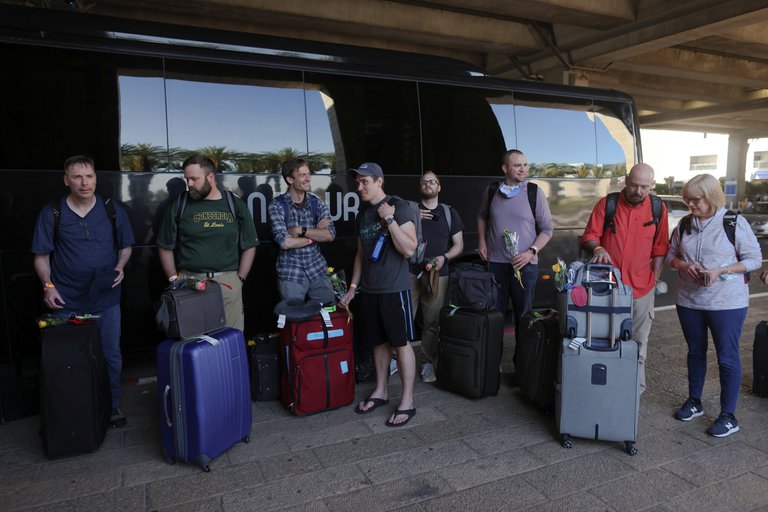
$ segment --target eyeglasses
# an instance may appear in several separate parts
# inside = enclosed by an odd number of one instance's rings
[[[702,197],[685,197],[684,196],[683,201],[688,204],[698,204],[704,199],[703,195]]]
[[[427,180],[422,180],[419,182],[423,185],[437,185],[438,183],[438,181],[434,179],[425,179]]]
[[[78,220],[78,222],[83,231],[83,235],[86,240],[90,239],[89,238],[89,233],[86,221],[86,220],[82,218]]]

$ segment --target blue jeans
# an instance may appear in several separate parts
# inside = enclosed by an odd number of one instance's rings
[[[100,317],[95,320],[100,335],[102,352],[107,365],[111,391],[112,401],[112,407],[119,407],[121,394],[120,381],[122,366],[122,357],[120,349],[121,319],[121,312],[120,305],[118,304],[110,308],[99,313]],[[83,312],[76,312],[65,310],[55,311],[55,315],[67,318],[73,314],[83,314]]]
[[[508,263],[501,263],[489,262],[489,271],[494,274],[499,285],[496,307],[502,314],[506,313],[508,302],[511,297],[514,313],[516,340],[520,327],[520,319],[533,308],[534,295],[538,277],[538,265],[529,264],[520,269],[524,289],[515,275],[513,266]]]
[[[677,305],[678,316],[688,347],[687,363],[688,369],[689,397],[700,399],[705,381],[707,366],[706,358],[708,343],[707,328],[711,332],[718,360],[721,393],[720,397],[721,413],[734,413],[738,399],[741,380],[741,365],[739,351],[739,340],[748,308],[717,311],[709,311],[687,308]]]

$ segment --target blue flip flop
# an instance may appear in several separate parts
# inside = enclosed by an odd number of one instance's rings
[[[394,417],[405,415],[409,417],[406,420],[400,423],[393,423],[388,420],[384,423],[388,427],[401,427],[405,425],[409,422],[412,417],[416,415],[416,409],[400,410],[396,410],[394,413]]]
[[[360,414],[367,414],[372,412],[379,407],[385,405],[389,403],[389,399],[381,399],[379,398],[367,397],[363,403],[363,406],[369,402],[373,403],[373,406],[367,409],[361,409],[359,403],[355,409],[355,413]]]

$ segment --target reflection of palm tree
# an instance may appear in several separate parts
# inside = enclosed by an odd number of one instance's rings
[[[214,163],[219,172],[223,172],[230,169],[230,167],[227,161],[237,159],[240,153],[229,149],[225,146],[208,146],[199,149],[194,153],[210,158]]]
[[[294,158],[302,158],[306,154],[298,150],[290,147],[286,147],[276,152],[269,152],[263,155],[263,159],[266,171],[269,172],[279,173],[281,164],[285,161]]]
[[[321,169],[328,168],[332,170],[336,170],[336,154],[332,152],[330,153],[310,153],[307,158],[311,170],[315,172]]]
[[[140,143],[138,144],[123,144],[121,147],[121,169],[125,171],[142,172],[150,172],[166,164],[167,154],[166,148],[159,146],[155,146],[149,143]]]

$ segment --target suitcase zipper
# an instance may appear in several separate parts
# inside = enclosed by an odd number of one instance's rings
[[[328,359],[330,355],[339,352],[344,352],[343,348],[318,354],[311,354],[302,358],[293,369],[296,377],[296,400],[294,404],[294,408],[298,408],[301,404],[301,389],[302,391],[301,374],[300,369],[304,361],[310,358],[319,357],[323,357],[325,374],[326,396],[326,409],[331,408],[331,396],[330,371],[328,363]],[[292,390],[295,386],[291,386]]]

